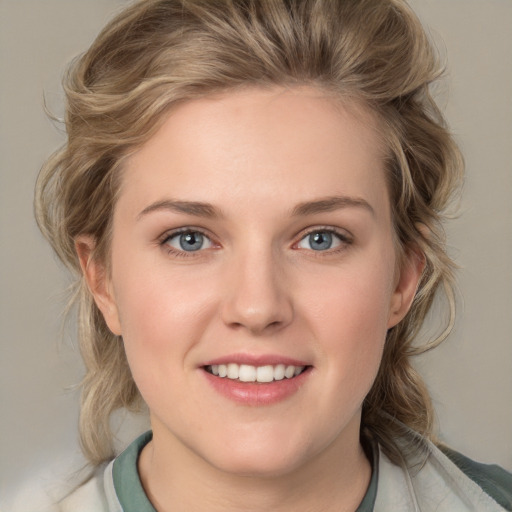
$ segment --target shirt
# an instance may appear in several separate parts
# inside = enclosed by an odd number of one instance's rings
[[[384,454],[376,442],[371,444],[372,476],[368,489],[356,512],[470,512],[493,512],[512,511],[512,475],[498,466],[479,464],[448,448],[439,449],[430,442],[421,438],[421,450],[404,458],[404,466],[396,466]],[[104,467],[100,468],[90,480],[61,502],[61,512],[156,512],[143,490],[137,469],[137,459],[144,446],[153,438],[150,430],[138,438],[120,455]]]

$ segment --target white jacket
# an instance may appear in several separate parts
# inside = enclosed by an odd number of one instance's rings
[[[512,505],[501,506],[439,449],[428,441],[422,439],[421,462],[408,460],[405,468],[392,463],[379,448],[374,449],[374,472],[368,493],[373,493],[375,498],[368,496],[356,512],[500,512],[512,509]],[[114,460],[97,472],[94,477],[61,502],[59,511],[65,512],[150,512],[155,511],[141,490],[134,499],[128,498],[128,505],[124,510],[115,488],[113,474]],[[507,483],[500,488],[504,490],[506,499],[512,504],[512,476],[503,470]],[[131,463],[125,456],[124,464],[136,464],[136,457],[132,457]],[[148,440],[147,433],[145,441],[141,446],[139,441],[138,452]]]

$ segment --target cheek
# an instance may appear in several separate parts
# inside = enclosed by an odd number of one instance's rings
[[[387,326],[390,313],[390,304],[393,291],[393,259],[382,258],[374,260],[369,264],[354,265],[349,269],[340,269],[324,279],[325,287],[309,285],[310,292],[303,309],[313,328],[315,337],[322,352],[331,379],[343,382],[339,384],[354,390],[359,386],[364,390],[368,391],[379,367],[387,331]]]
[[[199,342],[202,332],[215,311],[215,301],[211,291],[213,287],[204,285],[205,277],[191,280],[186,278],[183,272],[169,272],[169,268],[156,261],[139,262],[134,258],[118,258],[116,268],[117,273],[114,277],[114,288],[126,353],[135,380],[143,393],[149,382],[159,378],[168,380],[179,373],[171,370],[182,368],[191,349]]]
[[[319,279],[304,283],[304,288],[310,290],[303,294],[306,300],[304,309],[308,311],[311,318],[315,318],[318,325],[336,331],[357,334],[354,338],[365,339],[371,338],[376,331],[385,334],[390,313],[390,307],[393,290],[393,270],[390,265],[385,263],[354,266],[350,268],[341,268],[325,276],[323,280],[324,285],[319,287]]]

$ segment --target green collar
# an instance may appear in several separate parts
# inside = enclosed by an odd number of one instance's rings
[[[153,436],[151,431],[149,431],[139,437],[134,441],[115,459],[112,472],[115,491],[118,499],[124,512],[156,512],[145,493],[140,480],[137,468],[137,461],[140,453],[146,444],[150,442]]]
[[[152,432],[149,431],[139,437],[128,446],[115,460],[113,466],[113,481],[116,494],[124,512],[156,512],[145,493],[140,480],[137,469],[137,463],[138,457],[143,448],[152,438]],[[377,491],[378,475],[378,448],[376,443],[372,443],[371,451],[373,468],[371,481],[366,494],[356,512],[372,512],[373,510]]]

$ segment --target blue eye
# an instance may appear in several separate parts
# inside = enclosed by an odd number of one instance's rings
[[[165,243],[173,248],[181,251],[192,252],[198,251],[204,249],[212,248],[212,243],[210,239],[198,231],[185,231],[187,232],[178,233],[167,238]]]
[[[342,243],[342,239],[341,236],[326,230],[317,230],[310,233],[300,240],[297,247],[303,249],[307,249],[315,251],[325,251],[339,247]]]

